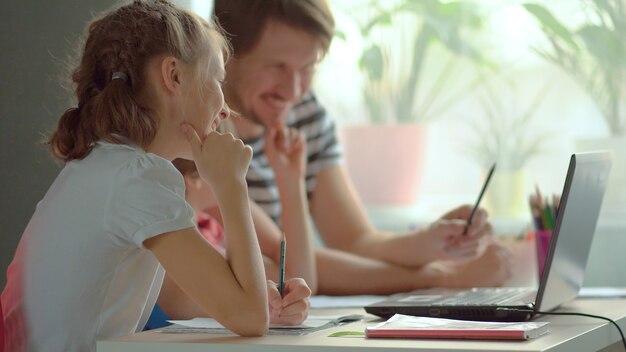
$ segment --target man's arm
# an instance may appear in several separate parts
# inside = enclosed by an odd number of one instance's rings
[[[449,259],[470,259],[480,252],[481,238],[492,234],[485,210],[479,211],[468,231],[468,236],[461,236],[466,224],[466,219],[472,207],[461,207],[432,223],[428,228],[402,233],[393,233],[376,230],[367,219],[365,211],[343,166],[338,165],[323,168],[318,175],[310,206],[312,216],[320,235],[328,246],[355,254],[403,266],[418,267],[436,260]]]
[[[310,210],[316,226],[323,240],[329,247],[376,259],[387,261],[387,252],[394,249],[389,246],[389,241],[393,240],[394,234],[387,232],[377,231],[372,225],[367,218],[365,210],[344,167],[339,165],[323,168],[318,175],[315,188],[311,200]]]
[[[444,277],[439,272],[424,268],[409,268],[395,265],[385,262],[329,248],[316,248],[316,259],[318,278],[318,294],[329,295],[354,295],[365,294],[386,295],[409,291],[420,288],[440,287]]]
[[[317,291],[317,279],[311,227],[305,181],[307,146],[304,134],[292,128],[288,128],[279,124],[267,129],[264,139],[265,144],[264,151],[270,166],[274,172],[282,210],[281,221],[283,233],[287,243],[285,265],[285,276],[290,277],[302,277],[306,282],[313,293]]]
[[[374,228],[367,218],[365,210],[343,166],[337,165],[323,168],[317,176],[316,185],[310,201],[310,211],[320,236],[329,247],[360,254],[360,247],[364,244],[384,241],[392,236],[390,234],[379,232]]]
[[[496,286],[501,284],[509,277],[508,266],[499,264],[503,260],[503,252],[495,248],[480,258],[459,266],[451,263],[436,262],[423,267],[412,268],[366,257],[331,248],[315,247],[315,255],[318,286],[317,294],[338,295],[373,294],[390,294],[422,288],[441,287]],[[250,204],[253,221],[263,255],[267,279],[276,280],[279,244],[282,234],[272,219],[252,200]],[[182,300],[177,303],[182,314],[190,305]],[[219,221],[219,209],[212,209],[208,212]],[[367,222],[363,214],[363,220]],[[492,275],[487,274],[491,271]]]

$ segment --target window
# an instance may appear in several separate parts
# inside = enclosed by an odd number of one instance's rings
[[[594,1],[536,1],[542,7],[524,6],[523,2],[470,1],[465,9],[452,8],[449,2],[441,1],[440,8],[428,8],[426,2],[396,1],[372,2],[369,6],[358,0],[330,1],[339,33],[319,70],[315,86],[321,100],[343,128],[372,123],[398,123],[394,116],[371,116],[371,97],[368,93],[372,69],[364,68],[363,60],[383,60],[383,79],[390,80],[379,84],[379,89],[392,91],[396,96],[402,93],[393,89],[404,88],[414,66],[411,61],[416,51],[415,40],[424,30],[439,31],[431,35],[423,60],[412,109],[415,122],[425,117],[427,128],[422,180],[417,197],[418,208],[436,213],[462,202],[472,203],[480,189],[485,171],[492,161],[498,161],[497,181],[490,186],[491,212],[503,218],[528,218],[527,196],[537,184],[544,193],[561,193],[570,153],[577,151],[612,148],[614,163],[612,178],[605,200],[604,213],[619,214],[626,205],[625,131],[614,125],[611,130],[606,113],[606,81],[580,77],[597,68],[599,59],[597,51],[615,52],[617,57],[625,53],[625,38],[617,36],[616,45],[599,48],[592,46],[612,43],[608,39],[601,43],[591,43],[592,30],[585,36],[580,34],[588,27],[616,35],[606,9],[594,7]],[[547,10],[570,32],[568,39],[578,48],[581,68],[577,71],[548,58],[555,52],[549,39],[555,29],[541,24],[539,16],[544,16]],[[622,87],[617,104],[620,109],[619,122],[621,128],[626,128],[626,88]],[[626,67],[621,61],[611,73],[623,82]],[[364,36],[363,29],[376,15],[384,19]],[[373,43],[383,48],[374,59],[370,56]],[[557,35],[555,39],[561,46],[570,44]],[[371,162],[372,172],[379,168],[377,160]],[[384,114],[398,109],[377,108]],[[602,95],[589,88],[589,84],[595,84]],[[473,50],[481,60],[472,60]],[[621,20],[626,22],[626,15],[620,12]]]

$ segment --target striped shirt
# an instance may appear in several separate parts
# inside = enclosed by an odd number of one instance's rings
[[[316,184],[316,178],[322,168],[338,165],[341,161],[341,149],[337,139],[335,125],[326,113],[325,109],[321,106],[314,95],[309,92],[303,97],[302,101],[293,107],[288,116],[287,125],[304,133],[307,144],[306,187],[307,195],[310,199]],[[264,153],[264,143],[263,136],[243,141],[252,147],[254,154],[246,177],[249,191],[250,198],[260,205],[267,214],[279,225],[282,210],[279,199],[279,194],[274,173]]]

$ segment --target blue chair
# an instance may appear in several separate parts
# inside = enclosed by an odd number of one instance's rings
[[[146,325],[144,328],[144,331],[149,330],[160,328],[171,325],[168,321],[169,318],[160,308],[156,303]]]

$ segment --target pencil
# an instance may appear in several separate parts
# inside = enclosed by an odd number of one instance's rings
[[[474,216],[478,208],[482,198],[488,186],[496,167],[496,163],[494,163],[491,167],[489,171],[485,181],[474,206],[468,218],[467,223],[464,229],[463,234],[464,235],[466,235],[468,229],[471,225]]]
[[[280,248],[279,269],[279,277],[278,290],[282,298],[284,289],[285,273],[285,260],[286,244],[286,240],[284,234],[280,244]]]

